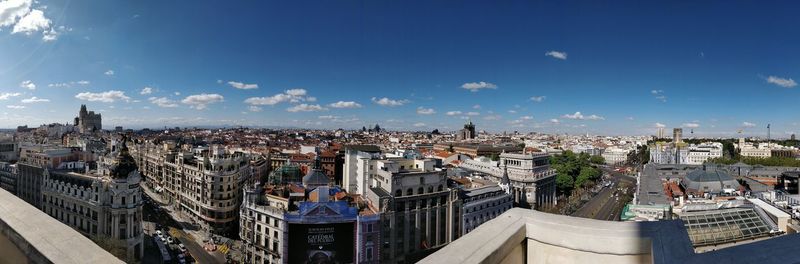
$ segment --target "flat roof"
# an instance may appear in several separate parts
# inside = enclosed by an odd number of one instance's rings
[[[781,218],[790,218],[791,216],[783,211],[773,206],[766,202],[759,199],[753,198],[749,199],[746,199],[750,202],[759,207],[768,213],[776,217]]]

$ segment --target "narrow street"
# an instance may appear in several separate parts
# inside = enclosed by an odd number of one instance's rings
[[[157,256],[159,261],[161,257],[157,246],[153,241],[157,227],[161,227],[161,230],[167,229],[170,236],[180,241],[170,246],[170,252],[173,259],[177,259],[177,255],[181,253],[177,248],[177,244],[183,243],[191,258],[187,258],[187,262],[191,263],[193,259],[197,263],[206,264],[221,263],[225,263],[225,256],[217,251],[211,252],[205,250],[200,241],[204,238],[199,238],[194,235],[188,233],[183,229],[184,227],[195,228],[189,223],[179,222],[172,218],[166,206],[151,197],[152,193],[145,191],[146,197],[144,208],[143,224],[146,237],[145,240],[149,239],[153,247],[151,251]],[[151,259],[151,256],[145,259]]]

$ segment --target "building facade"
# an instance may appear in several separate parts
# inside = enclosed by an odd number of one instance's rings
[[[247,263],[380,263],[381,237],[378,213],[360,196],[350,196],[338,187],[330,187],[330,182],[317,161],[315,167],[304,177],[302,185],[294,183],[248,187],[244,189],[244,200],[240,212],[240,236],[244,242]]]
[[[42,205],[41,210],[49,215],[85,235],[99,240],[108,239],[119,242],[127,253],[128,258],[139,259],[143,256],[142,208],[143,204],[140,187],[141,178],[134,161],[128,152],[128,148],[123,145],[112,157],[101,159],[96,170],[90,170],[84,162],[71,162],[63,163],[58,168],[45,170],[45,175],[42,190]]]
[[[75,117],[74,123],[78,128],[81,133],[85,133],[89,132],[102,130],[102,121],[101,114],[93,111],[87,111],[86,106],[81,104],[81,108],[77,117]]]
[[[433,166],[434,160],[415,160],[396,159],[378,161],[376,174],[367,196],[371,203],[377,206],[380,213],[380,227],[383,246],[381,253],[381,262],[412,263],[440,248],[457,238],[460,230],[460,222],[461,208],[457,190],[449,189],[445,172],[435,170]]]
[[[374,160],[380,158],[381,152],[380,147],[369,145],[354,145],[345,147],[343,175],[342,177],[343,187],[348,193],[365,195],[367,191],[371,179],[375,172],[375,167]]]
[[[556,204],[556,190],[555,179],[556,171],[550,168],[549,159],[549,155],[545,153],[529,153],[525,154],[513,153],[501,153],[499,162],[495,162],[485,157],[480,159],[464,161],[460,166],[462,169],[483,174],[489,179],[496,182],[501,182],[506,167],[511,186],[511,192],[515,205],[522,207],[537,208]]]
[[[219,146],[213,144],[210,148],[204,147],[199,147],[186,151],[170,143],[159,145],[145,143],[137,146],[134,155],[137,162],[142,169],[148,187],[153,189],[179,211],[189,217],[203,229],[218,234],[228,234],[236,228],[241,200],[241,187],[249,181],[252,175],[249,158],[242,152],[230,152]]]

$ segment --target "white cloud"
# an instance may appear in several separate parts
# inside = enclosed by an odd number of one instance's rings
[[[564,60],[568,59],[567,58],[567,54],[566,52],[554,51],[550,51],[544,54],[547,56],[548,56],[559,59]]]
[[[445,115],[452,116],[460,115],[463,113],[460,111],[449,111],[445,113],[447,114]]]
[[[307,95],[307,91],[304,89],[288,89],[290,90],[286,90],[286,94],[291,95],[289,96],[301,97]]]
[[[523,116],[518,119],[525,120],[531,120],[534,118],[531,116]]]
[[[770,76],[766,79],[768,83],[771,83],[782,87],[789,88],[796,86],[797,86],[797,84],[793,79],[789,78],[783,78],[774,76]]]
[[[412,125],[415,127],[424,127],[427,125],[424,123],[416,123]]]
[[[742,126],[745,127],[755,127],[756,125],[756,124],[748,122],[746,122],[746,121],[742,123]]]
[[[26,108],[25,106],[17,105],[7,105],[7,108],[12,109],[22,109]]]
[[[682,123],[682,127],[691,128],[697,128],[701,126],[697,123],[684,123],[683,125]]]
[[[291,89],[287,90],[283,93],[276,94],[272,96],[266,97],[255,97],[247,98],[244,102],[251,105],[274,105],[285,102],[295,103],[307,101],[310,102],[316,101],[316,98],[312,97],[306,97],[307,93],[306,89]]]
[[[432,108],[430,108],[418,107],[416,111],[418,113],[416,114],[425,115],[429,115],[434,114],[437,112]]]
[[[482,118],[485,120],[498,120],[502,118],[500,115],[489,115]]]
[[[585,116],[580,112],[576,112],[573,114],[566,114],[562,116],[562,118],[580,120],[602,120],[606,119],[604,117],[592,114],[592,115]]]
[[[115,73],[114,71],[109,69],[109,71],[108,69],[105,73],[104,71],[104,74],[110,76],[115,74]]]
[[[11,98],[11,97],[15,97],[23,95],[20,93],[3,93],[1,94],[0,95],[0,100],[7,100]]]
[[[31,80],[27,80],[20,83],[19,87],[24,88],[31,90],[35,90],[36,88],[36,86]]]
[[[12,34],[18,33],[22,33],[28,35],[32,34],[34,32],[45,30],[50,28],[51,21],[45,17],[43,11],[34,9],[18,21],[13,27]]]
[[[74,97],[81,100],[92,101],[97,101],[107,103],[112,103],[118,100],[129,101],[130,97],[126,96],[123,91],[113,90],[99,93],[86,92],[80,93]]]
[[[313,105],[303,103],[298,105],[293,106],[286,109],[289,112],[305,112],[322,111],[326,111],[327,109],[317,104]]]
[[[554,124],[559,124],[560,122],[560,120],[556,119],[550,119],[549,121]]]
[[[249,106],[248,110],[251,112],[260,112],[264,109],[263,108],[258,106],[252,105],[250,106]]]
[[[229,80],[228,84],[233,87],[237,89],[257,89],[259,85],[255,84],[246,84],[242,82],[230,81]]]
[[[492,83],[481,81],[482,82],[478,82],[464,83],[461,87],[464,89],[470,90],[472,92],[476,92],[480,90],[481,89],[498,89],[497,85],[496,85]]]
[[[193,108],[200,110],[207,108],[208,104],[210,104],[224,101],[224,96],[217,94],[211,94],[203,93],[201,94],[197,94],[188,96],[180,101],[183,103],[189,105]]]
[[[45,99],[39,98],[34,96],[34,97],[29,98],[21,100],[21,103],[34,103],[43,102],[47,102],[51,101],[49,99]]]
[[[151,97],[147,99],[151,103],[163,108],[173,108],[179,106],[176,102],[165,97]]]
[[[318,119],[336,119],[340,118],[337,116],[329,115],[325,115],[323,116],[318,116]]]
[[[82,80],[80,81],[74,81],[59,83],[52,83],[47,85],[48,87],[55,88],[66,88],[71,87],[77,85],[86,86],[84,85],[88,85],[91,83],[88,81]]]
[[[144,87],[140,92],[141,95],[145,95],[153,93],[152,92],[152,88],[150,87]]]
[[[334,108],[360,108],[363,106],[362,105],[353,101],[337,101],[339,102],[329,104],[328,106]]]
[[[32,1],[30,0],[9,0],[5,1],[0,1],[0,27],[4,27],[14,25],[18,19],[23,17],[30,12]]]
[[[469,116],[477,116],[481,114],[478,112],[467,112],[466,115]]]
[[[382,106],[387,106],[392,107],[397,106],[401,106],[405,104],[409,103],[409,101],[404,99],[402,100],[396,100],[385,97],[378,99],[374,96],[371,100],[375,103]]]
[[[656,123],[653,125],[657,128],[664,128],[667,126],[665,125],[657,122],[658,123]]]
[[[530,100],[539,103],[537,102],[541,102],[545,100],[546,96],[534,96],[529,98],[531,99]]]
[[[477,104],[472,107],[474,109],[481,109],[481,105]]]
[[[507,112],[511,114],[515,114],[518,112],[515,110],[508,110]]]
[[[655,90],[651,90],[651,94],[653,94],[655,99],[662,101],[662,102],[666,102],[667,101],[667,97],[664,95],[664,91],[662,90],[657,90],[653,89]]]

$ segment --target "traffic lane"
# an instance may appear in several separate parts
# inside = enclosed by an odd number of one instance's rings
[[[223,263],[218,260],[212,256],[200,245],[195,242],[195,240],[190,238],[186,233],[181,230],[177,229],[172,229],[179,234],[179,240],[183,243],[187,250],[195,259],[197,263],[211,264],[216,263]]]
[[[177,232],[178,234],[177,238],[186,246],[187,250],[196,261],[198,263],[224,263],[209,254],[210,252],[205,251],[197,242],[180,229],[176,221],[169,216],[163,209],[157,209],[146,203],[145,208],[145,218],[163,227],[168,227],[174,231],[169,233]],[[155,233],[155,227],[152,227],[151,232]]]
[[[602,206],[602,202],[608,197],[612,195],[613,190],[617,188],[619,179],[615,178],[611,179],[612,184],[608,187],[604,187],[602,190],[579,209],[572,215],[575,216],[588,218],[592,218],[591,213],[595,209]]]

